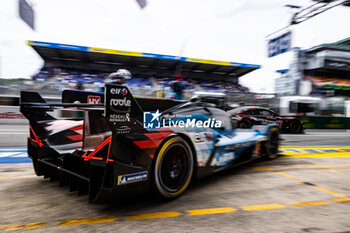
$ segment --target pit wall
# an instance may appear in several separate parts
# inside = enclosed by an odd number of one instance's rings
[[[348,117],[338,117],[318,116],[295,116],[304,123],[304,128],[309,129],[350,129],[350,118]]]

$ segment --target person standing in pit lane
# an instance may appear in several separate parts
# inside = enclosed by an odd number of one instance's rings
[[[121,85],[125,83],[125,80],[130,79],[132,78],[131,74],[128,70],[124,69],[119,69],[115,72],[111,73],[108,77],[109,82],[107,81],[106,83],[110,83],[117,84]]]
[[[180,74],[176,74],[173,76],[177,79],[176,80],[172,85],[173,92],[175,93],[175,100],[182,100],[183,98],[183,91],[185,88],[185,86],[183,82],[182,75]]]
[[[118,69],[117,71],[112,73],[108,75],[108,77],[105,82],[106,83],[102,85],[99,90],[100,92],[104,92],[104,85],[107,84],[114,84],[123,85],[127,79],[131,79],[132,75],[131,75],[130,71],[129,71],[125,69]]]

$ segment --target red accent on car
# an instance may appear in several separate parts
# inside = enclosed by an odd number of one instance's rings
[[[155,143],[151,140],[146,140],[148,141],[133,141],[139,148],[144,149],[155,148],[157,147]]]
[[[207,132],[209,133],[205,133],[205,136],[208,141],[211,141],[213,137],[211,132]]]
[[[31,126],[29,126],[32,133],[35,138],[35,140],[29,137],[29,139],[35,142],[40,146],[38,147],[42,147],[43,145],[42,141],[38,139],[34,131]]]
[[[74,141],[79,141],[83,140],[83,135],[77,134],[79,135],[75,135],[67,136],[67,137]]]
[[[106,163],[110,162],[108,161],[114,161],[110,159],[109,160],[109,155],[111,143],[112,136],[109,137],[104,141],[93,151],[88,155],[86,157],[86,153],[81,157],[85,156],[84,159],[84,161],[87,161],[93,158],[94,159],[96,159],[96,157],[93,157],[94,155],[106,145],[109,144],[109,146],[107,156]]]
[[[101,99],[100,96],[90,96],[89,94],[88,99],[88,104],[100,104],[101,103]]]
[[[283,119],[288,120],[293,120],[297,118],[292,117],[280,117]]]
[[[70,128],[70,130],[75,131],[82,130],[83,128],[83,124],[72,128]]]
[[[160,133],[148,133],[144,135],[146,136],[150,139],[152,140],[156,147],[158,147],[162,141],[163,141],[166,136]]]
[[[139,148],[144,149],[151,149],[156,148],[160,145],[163,140],[171,134],[175,132],[169,129],[158,129],[157,132],[149,133],[147,133],[143,134],[151,140],[135,141],[132,142],[137,145]],[[150,158],[152,159],[154,158],[154,154],[149,154]]]

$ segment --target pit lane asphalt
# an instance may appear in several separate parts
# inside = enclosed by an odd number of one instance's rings
[[[283,134],[282,136],[285,140],[282,145],[291,146],[301,146],[324,145],[350,145],[350,130],[336,129],[325,130],[311,129],[313,130],[307,129],[304,134]],[[0,147],[5,148],[26,147],[27,139],[29,132],[29,126],[26,124],[13,125],[5,124],[0,124]]]
[[[310,153],[314,156],[282,157],[266,161],[258,161],[194,182],[188,190],[178,199],[167,202],[158,201],[149,196],[126,200],[111,204],[88,204],[86,196],[78,197],[75,192],[70,193],[67,188],[60,188],[56,182],[50,182],[34,175],[31,164],[0,164],[0,230],[15,230],[29,232],[344,232],[350,230],[350,153],[343,152],[343,157],[332,156],[334,153],[323,153],[321,158],[319,153]],[[283,146],[296,149],[303,156],[303,148],[350,148],[350,133],[338,130],[322,131],[306,131],[306,135],[283,135]],[[10,137],[0,133],[1,147],[25,147],[26,131],[21,135],[12,128],[14,139],[13,144],[5,144]],[[21,126],[17,126],[16,130],[21,130]]]

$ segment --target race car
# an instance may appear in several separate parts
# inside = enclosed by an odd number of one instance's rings
[[[30,136],[28,140],[28,156],[32,159],[35,173],[51,180],[58,180],[60,186],[69,186],[71,191],[77,190],[79,195],[88,194],[89,202],[104,202],[109,199],[143,194],[150,191],[161,198],[170,199],[180,196],[188,187],[191,181],[259,158],[267,158],[278,154],[279,144],[279,130],[276,124],[255,127],[248,130],[233,128],[230,114],[207,103],[193,101],[187,102],[147,98],[134,98],[127,87],[118,85],[106,84],[105,93],[98,93],[64,90],[61,103],[53,104],[46,103],[39,93],[22,91],[20,109],[30,122]],[[69,119],[54,117],[58,115],[69,116]],[[62,114],[54,113],[58,111]]]
[[[250,128],[254,125],[264,125],[276,123],[284,133],[303,133],[304,131],[303,122],[294,117],[286,117],[280,116],[271,110],[266,108],[253,106],[244,106],[240,107],[227,111],[232,116],[232,120],[235,121],[239,128]]]

